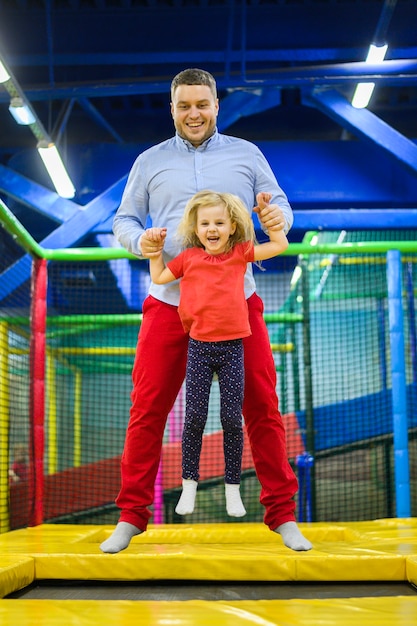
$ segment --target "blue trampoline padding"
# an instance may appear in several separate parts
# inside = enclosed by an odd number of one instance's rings
[[[392,402],[391,390],[385,390],[380,392],[337,403],[316,407],[314,409],[315,451],[321,451],[370,439],[393,433]],[[417,427],[417,389],[415,384],[407,386],[407,422],[408,428]],[[297,411],[296,414],[305,439],[306,423],[306,411]]]

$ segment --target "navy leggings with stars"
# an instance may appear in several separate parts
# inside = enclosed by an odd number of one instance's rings
[[[208,415],[209,398],[213,375],[217,373],[220,392],[220,418],[223,430],[225,466],[225,482],[231,484],[240,484],[243,447],[242,410],[244,387],[244,361],[243,343],[241,339],[213,342],[202,342],[190,338],[189,342],[186,375],[186,409],[182,443],[182,478],[199,481],[199,466],[203,434]]]

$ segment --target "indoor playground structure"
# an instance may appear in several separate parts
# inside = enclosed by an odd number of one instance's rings
[[[264,271],[255,270],[277,369],[277,389],[287,436],[288,456],[298,476],[297,514],[300,527],[313,544],[311,552],[292,552],[263,523],[259,486],[246,438],[241,489],[247,516],[239,520],[227,518],[224,499],[222,433],[219,420],[217,380],[213,382],[201,464],[201,479],[194,513],[184,518],[174,512],[181,488],[181,436],[185,397],[182,389],[168,418],[155,493],[152,524],[147,532],[133,539],[128,549],[116,555],[102,554],[98,546],[110,533],[119,516],[114,502],[119,486],[119,466],[129,414],[132,364],[148,280],[147,262],[127,254],[108,237],[100,248],[47,248],[36,242],[1,200],[0,219],[6,235],[0,270],[0,595],[0,624],[85,625],[101,623],[124,625],[289,625],[310,624],[413,625],[417,623],[417,342],[415,318],[417,231],[344,229],[307,232],[302,243],[291,243],[285,254],[264,264]],[[29,592],[43,582],[84,583],[84,591],[95,584],[140,582],[142,593],[149,582],[215,585],[217,597],[133,597],[99,600],[93,594],[63,601],[53,596],[32,600]],[[287,585],[317,585],[315,597],[267,596],[272,584],[282,595]],[[326,596],[320,589],[361,584],[362,594],[354,599],[339,587],[339,595]],[[265,586],[258,597],[225,592],[235,585]],[[387,586],[386,593],[375,591],[375,584]]]

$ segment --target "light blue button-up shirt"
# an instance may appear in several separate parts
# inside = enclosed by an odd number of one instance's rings
[[[219,192],[228,192],[239,196],[250,212],[255,205],[257,192],[272,193],[271,202],[279,205],[285,216],[287,233],[293,222],[293,214],[286,195],[280,187],[265,157],[256,145],[245,140],[221,134],[216,132],[200,146],[196,148],[178,135],[146,150],[138,156],[130,172],[120,205],[114,218],[113,231],[120,243],[131,253],[141,256],[139,240],[150,220],[154,227],[167,227],[167,236],[164,248],[164,258],[166,263],[181,251],[180,243],[176,237],[177,226],[183,214],[186,203],[198,191],[209,189]],[[151,284],[149,293],[156,298],[172,305],[179,305],[178,281],[164,285]],[[245,280],[245,294],[248,299],[256,289],[251,264],[248,264]]]

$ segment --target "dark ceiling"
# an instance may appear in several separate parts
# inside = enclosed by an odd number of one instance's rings
[[[257,142],[267,156],[295,211],[295,227],[301,232],[309,229],[330,227],[328,210],[381,208],[383,215],[344,214],[333,228],[381,228],[389,217],[406,229],[417,224],[417,0],[0,0],[0,54],[31,104],[45,130],[59,148],[77,190],[73,201],[58,198],[36,151],[37,137],[28,127],[16,125],[8,110],[10,95],[4,84],[0,84],[0,195],[36,240],[51,248],[75,245],[86,241],[90,234],[109,233],[131,164],[141,149],[172,136],[173,126],[169,108],[169,88],[172,77],[186,67],[204,67],[217,77],[220,101],[219,130]],[[376,87],[368,109],[356,109],[349,104],[357,81],[375,81]],[[390,44],[385,62],[369,66],[365,61],[370,43]],[[71,222],[81,210],[83,217],[74,229]],[[395,208],[395,218],[385,211]]]
[[[334,88],[350,99],[357,79],[370,70],[363,65],[370,44],[375,38],[389,42],[386,74],[376,73],[377,87],[369,108],[391,126],[409,138],[417,137],[417,62],[417,37],[417,0],[237,0],[0,0],[0,50],[47,130],[58,143],[69,145],[94,142],[143,143],[157,141],[172,135],[172,123],[169,113],[169,81],[175,73],[189,66],[203,67],[213,72],[218,79],[221,99],[239,91],[263,96],[256,102],[235,100],[234,117],[222,121],[228,132],[256,140],[335,140],[346,138],[340,124],[316,107],[306,107],[303,98],[314,88]],[[9,95],[0,84],[0,146],[3,164],[19,149],[34,146],[34,139],[27,127],[18,127],[8,112]]]
[[[169,88],[172,77],[186,67],[203,67],[217,77],[220,101],[219,130],[259,143],[295,209],[291,240],[300,240],[305,231],[318,229],[343,230],[417,228],[417,0],[0,0],[0,52],[47,132],[59,148],[78,192],[72,201],[57,196],[36,151],[36,137],[29,127],[16,125],[8,110],[10,94],[0,83],[0,221],[18,219],[46,252],[76,246],[110,246],[112,224],[133,158],[146,146],[172,136],[173,126],[169,110]],[[0,302],[9,302],[10,295],[30,278],[31,258],[27,254],[15,262],[20,253],[10,235],[0,228],[0,267],[7,267],[0,276]],[[349,104],[356,84],[362,80],[377,84],[368,109],[356,109]],[[364,62],[370,43],[390,44],[385,62],[370,66]]]

